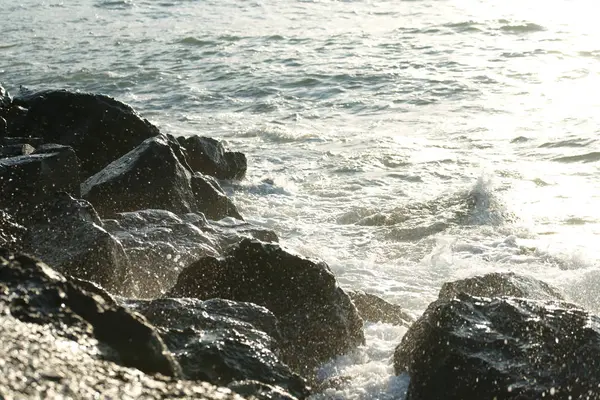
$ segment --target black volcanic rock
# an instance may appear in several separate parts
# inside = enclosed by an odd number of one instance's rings
[[[28,256],[13,253],[4,249],[0,249],[0,302],[8,311],[9,315],[21,321],[44,325],[51,325],[61,337],[61,331],[67,338],[80,335],[87,335],[93,331],[93,335],[110,349],[104,356],[125,366],[137,368],[147,373],[159,373],[169,376],[180,376],[180,367],[170,354],[154,328],[141,317],[131,313],[121,307],[108,303],[101,297],[88,292],[70,281],[43,263]]]
[[[188,213],[180,216],[168,211],[151,209],[117,214],[113,219],[103,220],[104,228],[123,245],[130,261],[140,295],[146,297],[159,297],[175,284],[180,271],[193,262],[205,256],[217,256],[222,253],[229,247],[240,242],[244,238],[253,238],[270,242],[277,242],[278,238],[274,232],[254,226],[240,220],[230,219],[219,221],[209,221],[201,214]]]
[[[504,296],[519,297],[537,300],[565,300],[558,290],[542,281],[529,277],[520,275],[510,272],[508,273],[491,273],[481,276],[477,276],[452,282],[444,283],[439,294],[439,298],[448,300],[462,292],[473,296],[490,297],[499,297]]]
[[[77,157],[70,147],[55,147],[45,152],[35,153],[28,155],[0,159],[0,207],[18,216],[26,215],[34,211],[40,203],[57,192],[67,192],[79,198],[80,188]]]
[[[110,217],[120,212],[126,212],[147,209],[162,209],[181,214],[196,211],[196,200],[192,191],[191,182],[191,174],[180,162],[173,149],[180,147],[175,140],[174,144],[167,136],[158,136],[145,140],[142,144],[109,165],[104,169],[86,180],[82,185],[82,194],[84,198],[92,203],[100,215],[104,217]]]
[[[243,220],[236,207],[224,192],[217,181],[210,176],[199,173],[195,173],[191,179],[192,190],[197,201],[198,211],[202,212],[208,219],[219,220],[225,217],[231,217]]]
[[[279,387],[300,399],[307,398],[309,391],[305,382],[277,358],[279,333],[275,317],[265,308],[249,303],[240,303],[218,299],[203,301],[195,299],[158,299],[156,300],[127,300],[124,304],[145,316],[158,330],[166,344],[180,364],[187,379],[206,381],[218,385],[227,385],[237,381],[252,380]]]
[[[71,92],[64,90],[45,91],[23,95],[14,99],[13,104],[27,109],[26,118],[22,119],[11,134],[20,133],[24,136],[42,137],[45,143],[57,143],[73,147],[80,161],[80,169],[82,177],[86,178],[96,173],[114,160],[132,150],[146,139],[158,135],[159,131],[156,127],[141,117],[129,106],[110,97],[97,94]],[[10,119],[6,118],[10,126]]]
[[[297,370],[306,373],[332,357],[342,354],[364,343],[362,321],[347,294],[339,286],[326,263],[317,262],[289,253],[277,245],[245,239],[229,251],[224,258],[206,257],[192,264],[181,273],[177,283],[168,294],[169,297],[195,297],[200,299],[221,298],[254,303],[266,307],[277,317],[282,336],[287,343],[284,347],[284,361]]]
[[[215,139],[207,137],[196,136],[186,137],[181,136],[177,138],[180,144],[186,149],[189,163],[193,171],[198,172],[215,177],[219,179],[242,179],[246,173],[247,167],[247,161],[245,155],[239,152],[230,152],[226,151],[221,143]]]
[[[347,291],[355,306],[361,318],[366,321],[377,322],[381,322],[409,327],[414,322],[414,318],[412,317],[398,305],[390,303],[379,297],[360,290]]]
[[[431,304],[422,316],[408,330],[394,354],[395,373],[409,372],[410,377],[409,400],[458,400],[469,399],[532,400],[545,398],[562,399],[600,399],[598,384],[600,380],[600,318],[570,304],[553,301],[538,301],[514,298],[482,298],[460,293],[450,300],[439,300]]]
[[[87,201],[75,199],[65,193],[60,193],[53,198],[39,205],[38,210],[27,219],[28,230],[25,241],[25,247],[28,252],[49,262],[62,273],[97,283],[111,292],[123,294],[133,294],[137,292],[132,278],[128,258],[121,244],[103,228],[102,222],[93,208]]]

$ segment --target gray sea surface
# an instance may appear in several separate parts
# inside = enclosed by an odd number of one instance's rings
[[[244,181],[223,183],[247,220],[275,230],[290,249],[328,262],[343,287],[364,289],[404,306],[417,317],[433,299],[444,282],[492,271],[511,271],[536,277],[558,287],[570,300],[598,313],[600,307],[599,231],[600,33],[595,3],[588,0],[502,0],[345,0],[110,0],[18,1],[0,0],[0,81],[15,95],[22,86],[33,90],[59,88],[104,93],[130,104],[167,134],[213,136],[249,156],[249,174]],[[336,399],[400,399],[408,378],[392,376],[391,353],[406,329],[384,324],[366,324],[367,346],[323,366],[321,377],[350,376],[348,383],[321,396]]]

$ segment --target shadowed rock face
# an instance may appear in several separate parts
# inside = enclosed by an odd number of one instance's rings
[[[462,293],[450,300],[439,300],[431,304],[422,316],[412,325],[395,351],[394,362],[396,373],[408,372],[411,378],[408,396],[410,400],[442,400],[477,399],[532,400],[545,398],[568,399],[600,399],[598,384],[600,380],[600,319],[575,306],[566,303],[509,298],[479,298]]]
[[[34,93],[18,97],[13,100],[13,104],[27,108],[26,116],[17,128],[13,129],[13,136],[18,132],[25,136],[42,137],[45,143],[57,143],[70,146],[75,150],[80,161],[80,169],[82,176],[86,178],[98,172],[111,162],[133,149],[146,139],[158,135],[159,131],[156,127],[141,117],[129,106],[107,96],[87,93],[76,93],[63,90]]]
[[[201,137],[196,135],[189,137],[178,137],[177,139],[182,146],[186,149],[188,158],[189,164],[193,171],[221,179],[242,179],[246,173],[247,167],[247,160],[243,153],[226,151],[220,142],[212,138],[206,137]]]
[[[93,337],[107,346],[107,351],[102,353],[102,357],[115,361],[125,366],[137,368],[147,373],[160,373],[167,376],[177,376],[181,374],[179,366],[169,353],[153,327],[146,323],[143,317],[136,315],[73,283],[46,265],[30,257],[0,249],[0,304],[10,316],[24,322],[34,323],[51,328],[54,334],[66,340],[77,341],[80,335],[86,340]]]
[[[75,199],[65,193],[59,193],[52,199],[40,204],[37,211],[29,217],[27,222],[28,230],[25,236],[25,249],[32,254],[46,261],[57,268],[61,273],[96,282],[111,292],[122,294],[133,294],[137,291],[132,277],[129,260],[120,242],[103,228],[103,224],[94,209],[87,201]]]
[[[83,197],[92,203],[103,217],[111,217],[118,213],[135,211],[145,209],[161,209],[180,214],[199,211],[204,213],[208,218],[217,220],[229,216],[242,219],[236,208],[222,190],[218,183],[209,177],[198,174],[192,176],[180,146],[174,139],[162,135],[148,139],[137,147],[85,181],[81,186]]]
[[[0,159],[0,208],[8,210],[16,215],[23,216],[35,211],[38,204],[59,191],[63,191],[78,197],[80,192],[77,158],[72,148],[61,146],[51,148],[47,148],[32,154]]]
[[[359,290],[347,292],[356,307],[361,318],[366,321],[375,322],[382,322],[397,325],[405,326],[407,327],[414,322],[413,317],[408,314],[398,305],[390,303],[379,297]]]
[[[137,211],[143,209],[163,209],[177,213],[186,213],[196,210],[196,203],[190,183],[191,174],[180,162],[172,148],[172,144],[166,136],[159,136],[147,140],[130,152],[110,164],[105,168],[85,181],[82,185],[82,196],[93,204],[100,215],[104,217],[109,217],[121,212]]]
[[[326,264],[313,261],[287,252],[278,246],[245,239],[238,245],[231,249],[223,259],[207,257],[192,264],[181,273],[177,283],[167,295],[171,297],[195,297],[200,299],[221,298],[254,303],[266,307],[277,317],[282,335],[286,341],[284,361],[297,370],[308,373],[314,368],[330,358],[348,351],[364,342],[362,321],[347,294],[337,286],[336,280]]]
[[[509,271],[509,273],[491,273],[481,276],[477,276],[457,281],[444,283],[440,291],[439,298],[448,300],[462,292],[473,296],[490,297],[498,297],[502,296],[519,297],[537,300],[564,300],[562,294],[555,288],[542,281],[529,277],[518,275]]]
[[[277,355],[279,351],[277,343],[280,335],[275,317],[265,308],[249,303],[241,303],[218,299],[203,301],[195,299],[159,299],[150,301],[136,300],[129,300],[124,303],[142,314],[157,327],[164,341],[182,367],[184,375],[187,379],[202,380],[219,385],[227,385],[237,381],[251,380],[276,387],[286,393],[302,399],[308,397],[309,391],[304,380],[290,370],[288,366],[279,361]]]

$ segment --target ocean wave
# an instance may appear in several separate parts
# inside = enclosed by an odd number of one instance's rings
[[[583,154],[580,155],[566,156],[555,158],[551,161],[553,161],[564,163],[574,163],[579,162],[586,163],[600,161],[600,152],[592,152]]]
[[[595,139],[579,138],[573,138],[575,139],[561,140],[553,142],[545,142],[537,147],[544,148],[550,148],[573,147],[586,147],[592,144],[597,141]]]
[[[195,37],[189,36],[191,37],[186,37],[177,41],[177,43],[178,43],[191,46],[204,47],[211,46],[209,47],[216,46],[218,43],[212,40],[200,39]]]
[[[100,1],[95,4],[94,6],[98,8],[111,9],[127,9],[131,8],[135,6],[134,2],[130,0],[103,0],[105,1]]]
[[[510,34],[522,34],[540,32],[546,30],[546,28],[540,25],[530,22],[519,23],[515,24],[505,20],[498,21],[502,24],[499,28],[499,30]]]

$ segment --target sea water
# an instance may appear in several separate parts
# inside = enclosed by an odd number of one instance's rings
[[[248,156],[249,168],[245,181],[223,183],[247,221],[275,230],[286,248],[327,262],[343,287],[368,291],[405,307],[415,317],[424,311],[444,282],[493,271],[511,271],[539,278],[559,288],[571,300],[595,312],[600,312],[599,226],[600,98],[600,30],[593,1],[489,0],[94,0],[78,1],[0,0],[0,81],[15,95],[21,86],[32,89],[59,88],[105,93],[130,104],[167,134],[213,136]],[[379,323],[366,324],[367,345],[321,367],[320,378],[338,378],[341,383],[318,398],[353,399],[402,398],[409,378],[394,376],[390,356],[407,329]]]

